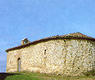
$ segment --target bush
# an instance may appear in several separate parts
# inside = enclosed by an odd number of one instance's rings
[[[86,76],[95,76],[95,69],[88,71],[84,73],[82,73]]]

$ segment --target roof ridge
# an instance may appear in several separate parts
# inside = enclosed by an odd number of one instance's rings
[[[75,37],[73,36],[78,37],[88,37],[93,38],[91,37],[79,32],[74,32],[76,33],[70,33],[62,36],[72,36]]]

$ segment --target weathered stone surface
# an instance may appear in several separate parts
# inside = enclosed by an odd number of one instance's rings
[[[17,61],[19,57],[21,60],[21,71],[29,71],[34,72],[47,73],[67,75],[81,75],[83,71],[84,72],[89,70],[93,70],[91,69],[95,68],[95,43],[94,41],[78,39],[70,39],[65,40],[51,40],[44,42],[38,43],[34,45],[31,45],[27,47],[10,51],[8,51],[7,58],[7,72],[13,72],[17,71],[17,63],[18,65]]]

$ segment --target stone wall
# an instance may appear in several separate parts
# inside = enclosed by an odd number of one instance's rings
[[[71,75],[79,75],[83,72],[88,71],[93,69],[95,65],[95,42],[93,41],[88,40],[70,39],[72,40],[68,39],[66,41],[66,39],[64,40],[51,40],[44,42],[39,43],[31,45],[27,47],[15,50],[9,51],[7,55],[7,72],[13,72],[17,71],[17,62],[18,58],[21,58],[21,71],[29,71],[33,72],[48,73],[56,74]]]

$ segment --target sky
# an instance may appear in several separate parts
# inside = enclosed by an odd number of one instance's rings
[[[6,72],[6,64],[7,54],[5,51],[6,49],[11,48],[16,46],[21,45],[21,40],[25,38],[27,38],[31,41],[37,40],[43,38],[51,36],[68,34],[69,33],[80,32],[86,35],[93,37],[95,37],[95,0],[0,0],[0,72]]]

